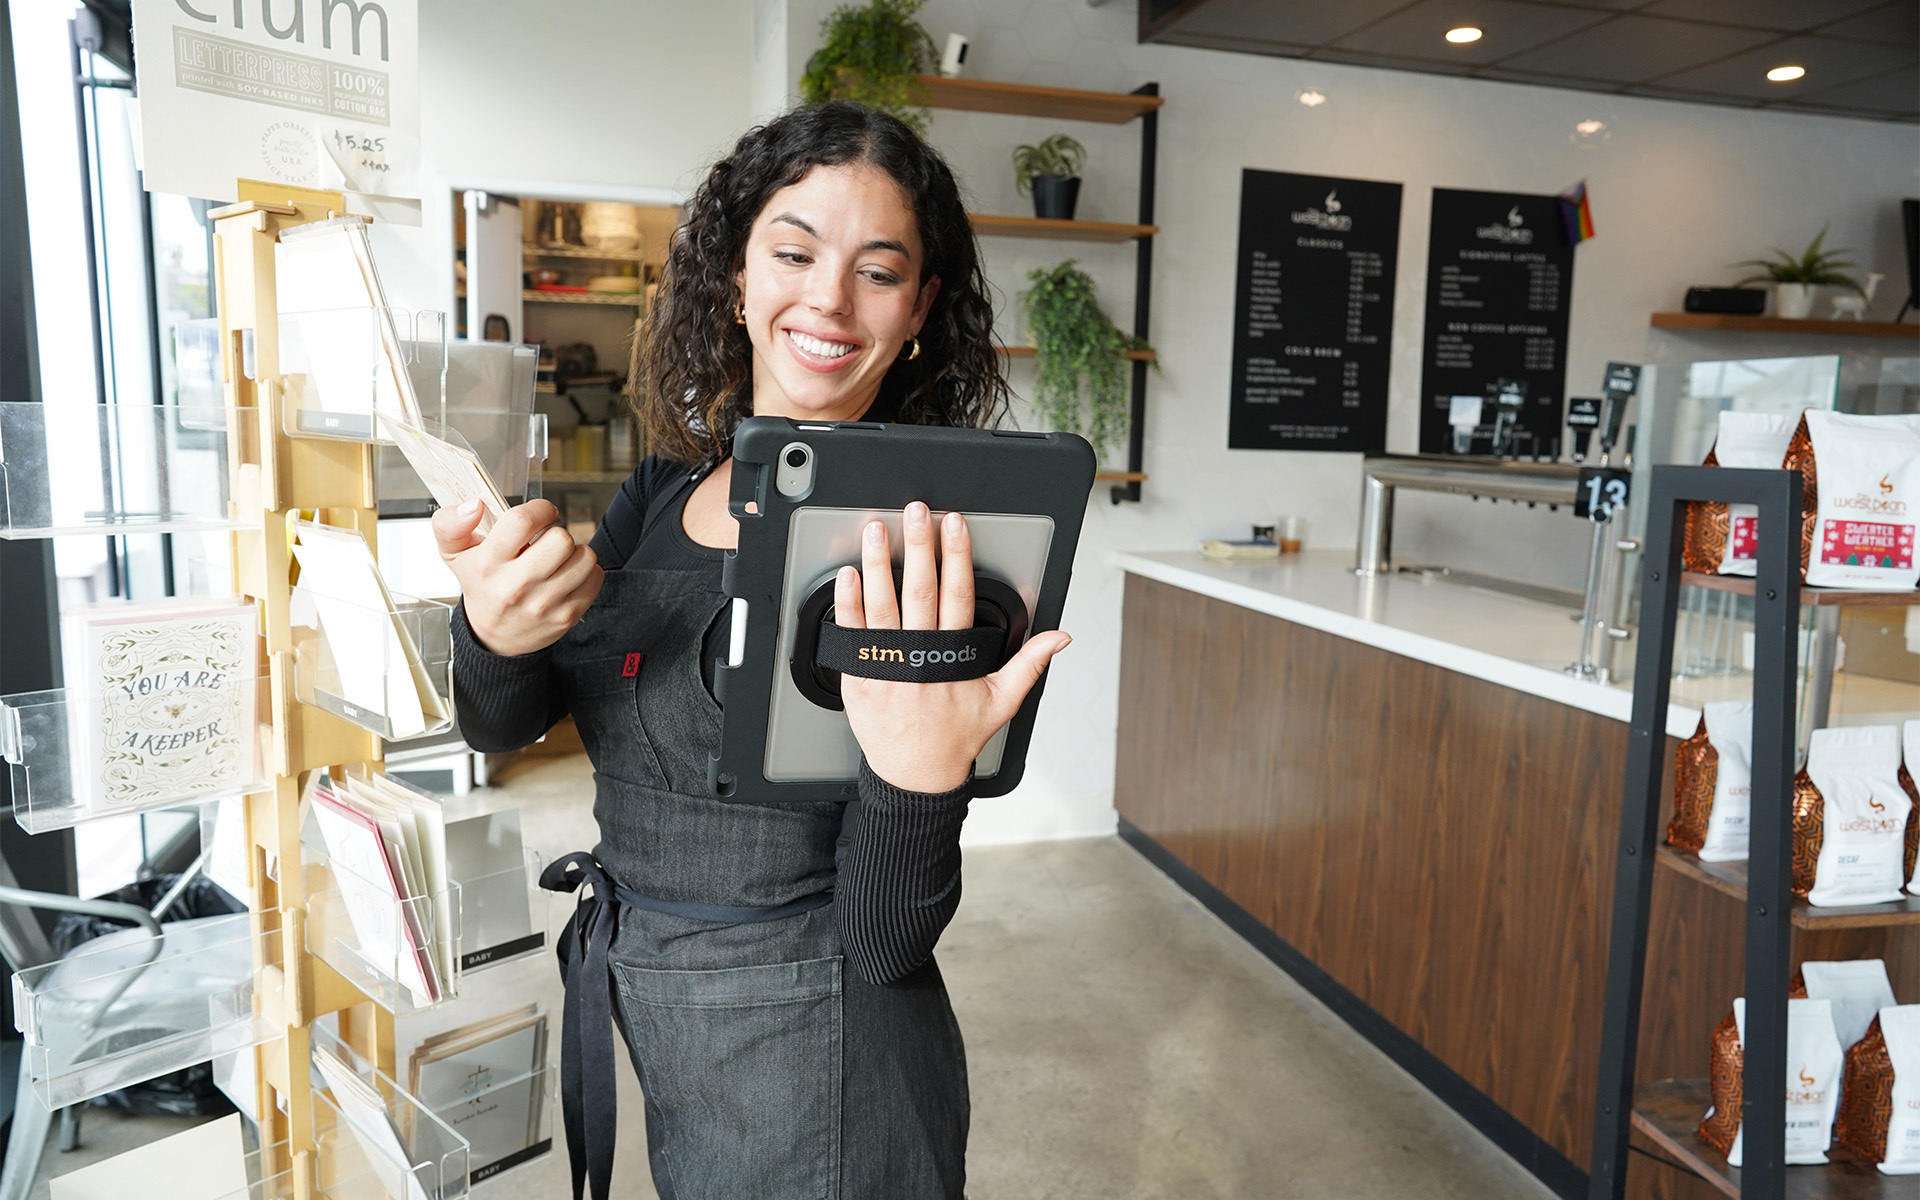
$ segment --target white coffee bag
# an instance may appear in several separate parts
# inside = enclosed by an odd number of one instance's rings
[[[1831,1003],[1834,1025],[1844,1053],[1864,1036],[1879,1010],[1896,1003],[1884,960],[1870,959],[1803,962],[1801,971],[1809,999],[1826,999]]]
[[[1887,1174],[1920,1174],[1920,1005],[1884,1007],[1879,1013],[1881,1031],[1894,1072],[1894,1078],[1886,1142],[1886,1156],[1878,1169]]]
[[[1912,805],[1898,781],[1900,731],[1890,725],[1814,730],[1805,770],[1824,803],[1822,840],[1815,864],[1815,877],[1806,899],[1814,906],[1866,905],[1899,900],[1906,884],[1904,856],[1906,826]]]
[[[1714,457],[1720,467],[1758,469],[1780,469],[1799,419],[1797,414],[1791,416],[1767,413],[1723,411],[1719,415]],[[1753,576],[1756,572],[1758,511],[1754,505],[1733,504],[1729,505],[1727,536],[1719,569],[1720,574]]]
[[[1751,796],[1752,706],[1751,701],[1708,702],[1702,710],[1709,741],[1717,755],[1714,791],[1704,840],[1698,856],[1702,861],[1744,861],[1748,858],[1750,801]]]
[[[1806,582],[1809,586],[1894,590],[1912,590],[1920,581],[1920,557],[1916,557],[1916,526],[1920,524],[1920,414],[1857,415],[1809,409],[1806,416],[1816,467],[1818,500],[1817,520]]]
[[[1830,1001],[1792,998],[1788,1002],[1786,1090],[1786,1164],[1826,1164],[1845,1059],[1833,1026]],[[1732,1002],[1743,1049],[1745,1041],[1745,1016],[1744,997]],[[1735,1137],[1728,1165],[1742,1166],[1744,1128]]]

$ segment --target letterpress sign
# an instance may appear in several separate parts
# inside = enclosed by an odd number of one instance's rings
[[[233,200],[238,178],[348,193],[351,208],[406,219],[380,200],[419,200],[418,0],[135,0],[133,7],[136,76],[145,187],[212,200]]]

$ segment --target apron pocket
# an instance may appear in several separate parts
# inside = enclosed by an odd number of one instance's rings
[[[841,957],[716,970],[684,971],[648,969],[617,961],[612,963],[622,1014],[648,1097],[662,1118],[665,1165],[677,1200],[834,1200],[839,1190],[842,1062]]]

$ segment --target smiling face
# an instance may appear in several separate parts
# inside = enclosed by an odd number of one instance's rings
[[[813,168],[798,182],[774,193],[753,224],[737,281],[753,352],[753,413],[819,420],[858,420],[872,404],[887,372],[923,324],[941,283],[936,277],[919,284],[923,258],[915,217],[900,186],[879,167],[862,164]]]

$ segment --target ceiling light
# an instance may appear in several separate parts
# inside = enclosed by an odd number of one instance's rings
[[[1801,79],[1805,74],[1805,68],[1797,65],[1788,65],[1770,69],[1767,73],[1767,77],[1770,81],[1783,82]]]
[[[1320,106],[1327,102],[1327,96],[1322,92],[1316,89],[1307,89],[1297,93],[1296,98],[1300,104],[1311,108]]]
[[[1606,127],[1604,123],[1596,119],[1586,119],[1576,123],[1575,128],[1578,133],[1586,137],[1593,137],[1603,132]]]
[[[1478,41],[1483,35],[1483,31],[1479,27],[1464,26],[1451,29],[1446,32],[1445,37],[1448,42],[1456,44],[1463,44]]]

